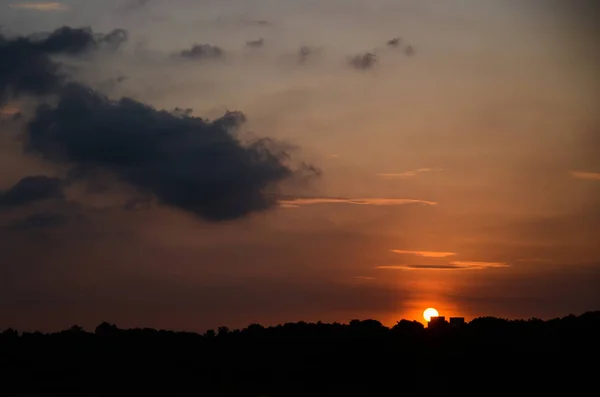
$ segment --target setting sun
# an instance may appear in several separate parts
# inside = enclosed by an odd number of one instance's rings
[[[427,308],[423,313],[423,315],[424,319],[428,322],[430,321],[432,317],[436,317],[440,315],[439,314],[437,310],[433,308]]]

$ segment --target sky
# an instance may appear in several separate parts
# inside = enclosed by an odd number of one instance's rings
[[[78,324],[91,329],[104,320],[122,327],[149,327],[201,331],[223,325],[233,328],[301,321],[343,322],[371,318],[391,326],[401,319],[423,321],[422,310],[434,306],[444,316],[524,318],[551,318],[600,308],[600,117],[598,111],[600,50],[596,2],[468,0],[318,0],[154,0],[30,2],[0,0],[0,328],[52,331]]]

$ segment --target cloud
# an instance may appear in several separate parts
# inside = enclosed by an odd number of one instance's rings
[[[398,47],[401,43],[402,39],[398,37],[390,39],[387,43],[387,45],[391,47]]]
[[[296,208],[304,205],[321,204],[345,204],[364,205],[387,206],[414,204],[437,205],[436,202],[414,199],[388,198],[359,198],[355,199],[345,198],[321,197],[310,197],[308,198],[296,198],[283,200],[279,200],[279,205],[284,208]]]
[[[16,107],[10,106],[9,107],[8,105],[1,108],[0,109],[0,114],[12,116],[13,115],[20,113],[20,109]]]
[[[367,70],[371,69],[376,65],[378,61],[377,56],[373,53],[367,52],[367,53],[356,55],[351,57],[348,62],[354,68],[360,70]]]
[[[262,27],[267,26],[271,26],[272,24],[270,21],[266,20],[245,20],[241,21],[246,25],[253,26],[260,26]]]
[[[322,48],[316,48],[308,46],[302,46],[298,51],[298,58],[300,63],[304,63],[308,61],[309,59],[314,57],[322,52]]]
[[[600,181],[600,173],[592,172],[573,171],[571,174],[572,177],[578,179],[592,180],[596,180]]]
[[[120,4],[116,5],[114,9],[116,13],[125,14],[131,14],[142,11],[147,8],[154,3],[157,3],[152,0],[128,0],[126,1],[121,1]]]
[[[381,173],[376,175],[384,179],[407,178],[414,177],[418,175],[418,174],[437,171],[442,171],[442,169],[436,168],[418,168],[420,169],[411,170],[399,173]]]
[[[264,39],[262,38],[258,38],[260,39],[248,41],[246,42],[246,46],[253,48],[260,48],[264,46]]]
[[[304,163],[296,169],[291,168],[287,146],[267,138],[257,139],[252,142],[242,142],[236,133],[247,117],[240,112],[229,112],[213,121],[191,116],[191,110],[162,111],[129,98],[112,100],[84,84],[68,81],[68,76],[50,56],[55,54],[77,55],[105,46],[114,49],[127,39],[127,32],[119,28],[108,34],[94,34],[91,30],[63,27],[51,33],[12,38],[0,37],[0,58],[7,60],[0,69],[0,100],[24,94],[39,96],[54,95],[56,105],[41,104],[27,125],[25,136],[25,151],[68,169],[69,182],[80,180],[92,184],[99,174],[111,174],[117,182],[125,182],[145,199],[152,197],[156,202],[188,212],[208,221],[220,221],[238,218],[251,213],[268,209],[277,204],[276,191],[279,183],[289,178],[301,178],[321,174],[317,168]],[[15,193],[11,190],[4,195],[12,198]]]
[[[503,268],[510,267],[508,264],[500,262],[487,262],[467,261],[455,261],[450,263],[452,265],[461,266],[466,268],[473,269],[496,268]]]
[[[413,46],[409,45],[404,49],[404,54],[408,56],[413,56],[415,53],[416,52]]]
[[[40,2],[38,3],[18,3],[10,4],[9,7],[13,8],[33,10],[46,12],[51,11],[66,11],[70,9],[70,7],[64,4],[57,2]]]
[[[147,5],[152,1],[150,0],[132,0],[122,8],[129,10],[134,10],[145,7]]]
[[[386,45],[389,47],[396,48],[401,48],[402,46],[402,40],[400,37],[396,37],[387,41]],[[407,56],[413,56],[416,52],[413,46],[411,45],[406,45],[403,49],[403,53]]]
[[[432,265],[399,265],[381,266],[377,266],[376,269],[399,270],[473,270],[480,270],[492,268],[505,268],[510,266],[506,264],[498,262],[477,262],[459,261],[455,261],[448,264]]]
[[[181,51],[179,55],[184,58],[196,60],[203,59],[222,59],[225,54],[224,50],[219,47],[208,44],[196,44],[190,49]]]
[[[531,263],[552,263],[553,261],[549,259],[533,257],[534,258],[522,258],[517,260],[516,262]]]
[[[65,225],[69,222],[68,216],[58,213],[39,213],[31,215],[24,218],[18,219],[12,222],[7,228],[14,230],[26,230],[42,228],[48,228]]]
[[[27,177],[22,179],[11,188],[5,192],[0,192],[0,208],[15,207],[25,205],[42,200],[53,199],[64,199],[63,186],[63,181],[58,178],[54,178],[41,175]]]
[[[0,105],[4,103],[6,99],[24,94],[36,95],[44,95],[57,92],[65,82],[67,77],[58,64],[51,59],[50,55],[79,55],[101,47],[107,47],[115,49],[128,39],[127,32],[121,29],[115,30],[107,34],[94,34],[90,28],[76,29],[68,27],[62,27],[48,34],[38,34],[25,37],[8,38],[0,34],[0,57],[3,61],[0,70]]]
[[[20,115],[21,111],[19,108],[11,106],[3,106],[5,107],[0,107],[0,119],[5,118],[12,118],[16,117]]]
[[[100,48],[102,46],[109,46],[114,50],[128,40],[128,32],[123,29],[115,29],[106,34],[95,33],[89,28],[78,28],[62,27],[46,35],[35,35],[29,38],[29,42],[32,43],[37,50],[50,54],[55,54],[78,55],[88,51]],[[43,38],[37,41],[37,37]]]
[[[371,283],[377,279],[375,277],[363,276],[354,276],[347,280],[348,283],[353,284],[361,285],[362,284]]]
[[[92,180],[98,171],[107,172],[136,189],[141,196],[154,196],[158,202],[191,213],[208,221],[219,221],[238,218],[251,213],[268,209],[278,204],[272,193],[279,183],[302,172],[315,172],[315,167],[305,166],[295,171],[288,164],[289,157],[281,144],[269,139],[261,139],[245,144],[236,137],[235,132],[247,118],[240,112],[228,112],[220,118],[210,121],[191,116],[186,112],[175,113],[158,110],[129,98],[114,101],[81,84],[71,82],[60,93],[56,107],[41,105],[28,126],[26,136],[26,151],[40,156],[50,162],[71,167],[71,176],[77,179]]]
[[[387,266],[377,266],[376,269],[399,270],[466,270],[466,268],[460,266],[454,265],[391,265]]]
[[[401,254],[413,255],[417,256],[435,258],[443,258],[445,257],[457,255],[456,253],[451,252],[447,252],[425,251],[419,251],[399,250],[391,250],[391,252]]]

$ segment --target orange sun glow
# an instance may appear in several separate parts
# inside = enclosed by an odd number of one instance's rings
[[[433,308],[427,308],[423,313],[423,315],[424,319],[428,322],[430,321],[432,317],[436,317],[440,315],[439,314],[437,310]]]

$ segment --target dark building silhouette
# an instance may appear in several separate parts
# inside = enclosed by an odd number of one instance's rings
[[[465,322],[464,317],[450,317],[448,321],[447,321],[445,316],[436,316],[431,318],[428,324],[428,328],[443,327],[450,326],[454,328],[458,328],[464,326]]]
[[[428,327],[432,328],[433,327],[442,326],[448,323],[446,322],[445,317],[446,316],[434,316],[436,317],[431,317],[429,323],[428,322]]]

